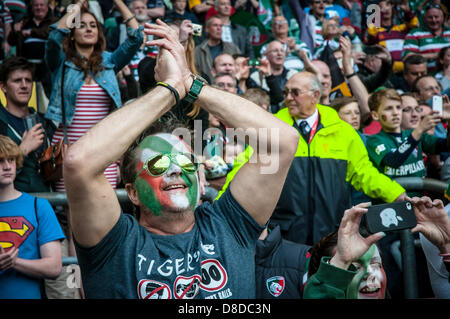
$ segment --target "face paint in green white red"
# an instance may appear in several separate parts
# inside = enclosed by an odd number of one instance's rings
[[[185,174],[178,165],[172,163],[168,170],[164,175],[156,177],[150,176],[144,169],[136,179],[135,185],[140,201],[156,215],[159,216],[163,211],[172,212],[183,212],[187,210],[194,210],[200,198],[200,191],[198,183],[198,174]],[[191,153],[192,151],[185,143],[176,136],[166,133],[160,133],[155,135],[149,136],[140,143],[141,155],[137,170],[138,171],[142,168],[147,159],[155,155],[163,153]]]
[[[369,249],[358,261],[352,264],[357,267],[358,271],[347,289],[347,298],[352,299],[384,299],[386,287],[386,275],[383,268],[381,258],[378,249],[376,245],[372,245]]]

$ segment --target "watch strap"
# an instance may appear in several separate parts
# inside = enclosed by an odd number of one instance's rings
[[[198,97],[204,85],[204,81],[202,81],[199,77],[195,76],[193,82],[189,91],[186,95],[184,99],[186,101],[190,103],[193,103]]]

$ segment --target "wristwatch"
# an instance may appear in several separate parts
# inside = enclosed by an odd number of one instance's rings
[[[193,103],[198,97],[204,85],[208,82],[200,76],[198,75],[192,75],[194,78],[193,82],[189,91],[186,95],[183,100],[184,100],[189,103]]]

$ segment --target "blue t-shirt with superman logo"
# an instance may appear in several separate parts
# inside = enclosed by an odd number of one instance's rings
[[[18,258],[27,259],[37,259],[41,258],[40,251],[40,246],[52,241],[64,239],[65,237],[59,224],[55,214],[49,202],[45,199],[37,198],[35,208],[35,197],[23,192],[22,195],[13,200],[0,202],[0,244],[6,252],[15,247],[19,249]],[[0,271],[0,299],[37,299],[41,298],[40,287],[40,280],[22,273],[10,268],[5,271]]]
[[[227,190],[221,198],[212,204],[206,203],[195,209],[195,225],[190,232],[174,235],[158,235],[150,233],[133,217],[123,213],[114,227],[96,246],[87,249],[76,245],[78,259],[81,271],[84,290],[87,298],[171,299],[183,299],[204,298],[208,299],[243,298],[255,298],[255,248],[257,240],[263,229],[239,204]]]

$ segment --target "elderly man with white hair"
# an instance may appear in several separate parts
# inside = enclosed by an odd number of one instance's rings
[[[293,75],[287,82],[285,88],[285,108],[281,109],[275,116],[297,129],[301,135],[296,153],[290,168],[277,205],[271,219],[272,225],[280,225],[283,237],[294,242],[311,245],[338,227],[345,210],[351,206],[351,197],[349,183],[356,189],[365,193],[373,198],[380,198],[385,202],[391,202],[405,197],[404,189],[398,184],[377,170],[369,159],[367,151],[361,139],[355,129],[340,119],[336,111],[329,107],[319,104],[322,88],[320,80],[313,74],[309,72],[300,72]]]

